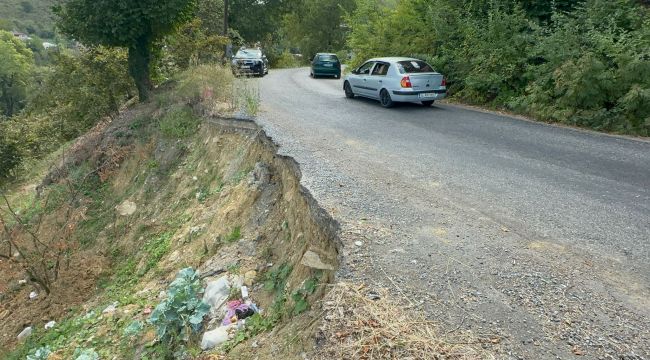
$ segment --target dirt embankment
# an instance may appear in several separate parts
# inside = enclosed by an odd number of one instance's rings
[[[333,281],[338,262],[337,226],[300,184],[300,171],[294,160],[277,155],[276,147],[254,123],[244,120],[202,117],[187,107],[173,104],[162,110],[151,104],[128,110],[116,121],[99,125],[70,148],[60,163],[41,180],[10,196],[21,207],[18,211],[39,210],[31,221],[51,225],[38,228],[39,236],[48,239],[69,208],[80,215],[66,222],[72,231],[66,242],[65,266],[61,267],[48,295],[25,274],[20,257],[0,262],[2,301],[0,305],[0,352],[16,359],[43,345],[62,358],[67,358],[78,348],[93,349],[102,357],[131,358],[159,354],[153,332],[148,326],[135,338],[126,339],[121,333],[133,321],[146,322],[149,310],[160,301],[159,296],[180,269],[192,266],[207,277],[222,273],[245,277],[250,284],[251,297],[262,308],[274,311],[277,319],[270,335],[267,329],[255,338],[255,351],[245,344],[253,338],[231,343],[231,353],[240,358],[261,356],[288,358],[297,357],[312,339],[308,333],[288,336],[287,323],[305,329],[313,327],[311,311]],[[55,190],[66,196],[64,189],[70,184],[81,189],[79,197],[70,202],[42,204]],[[35,222],[2,236],[15,236],[16,241],[27,241],[27,230],[35,230]],[[16,336],[27,326],[34,327],[34,334],[24,343],[17,343]],[[110,304],[117,304],[117,312],[110,317],[102,311]],[[59,325],[44,331],[44,324],[53,320]],[[191,349],[199,346],[194,338],[187,346]],[[39,292],[37,299],[28,299],[31,291]],[[304,291],[306,281],[316,285]]]

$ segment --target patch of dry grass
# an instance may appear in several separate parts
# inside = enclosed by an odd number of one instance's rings
[[[497,344],[500,339],[477,339],[468,334],[451,334],[442,332],[433,322],[426,320],[422,313],[401,305],[391,298],[387,290],[378,291],[377,296],[369,297],[363,286],[346,283],[337,283],[323,300],[324,318],[320,331],[321,346],[315,356],[320,359],[397,359],[401,360],[418,359],[495,359],[494,354],[482,348],[483,343]]]

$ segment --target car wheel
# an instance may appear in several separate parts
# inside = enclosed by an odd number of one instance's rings
[[[354,92],[352,90],[349,82],[347,80],[344,84],[344,88],[345,96],[348,98],[354,98],[355,96]]]
[[[382,89],[380,93],[380,101],[382,106],[386,108],[390,108],[394,106],[394,102],[392,100],[389,93],[386,89]]]
[[[314,78],[314,76],[313,72],[312,73],[311,71],[309,76],[313,78]]]
[[[421,102],[423,106],[428,107],[432,106],[434,102],[434,100],[430,100],[426,101],[423,101]]]

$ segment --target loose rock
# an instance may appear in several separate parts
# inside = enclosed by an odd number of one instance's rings
[[[311,268],[323,270],[334,270],[334,267],[332,265],[324,263],[320,258],[320,256],[316,253],[314,251],[308,250],[303,256],[301,263],[303,265]]]
[[[137,206],[134,202],[127,200],[126,200],[116,207],[116,209],[119,215],[124,216],[129,216],[133,215],[136,211],[137,210]]]

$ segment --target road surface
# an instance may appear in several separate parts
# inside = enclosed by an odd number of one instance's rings
[[[301,164],[303,182],[319,202],[342,224],[344,262],[340,278],[360,280],[375,286],[389,287],[441,325],[450,336],[468,331],[480,339],[500,339],[489,347],[500,358],[527,359],[570,359],[580,355],[588,359],[650,359],[650,142],[542,124],[446,104],[436,104],[429,109],[412,103],[385,110],[375,101],[344,98],[341,80],[308,78],[308,68],[273,71],[259,82],[263,110],[258,121],[280,146],[280,152],[293,157]]]

